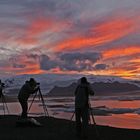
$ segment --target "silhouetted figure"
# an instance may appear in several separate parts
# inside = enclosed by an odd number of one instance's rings
[[[31,94],[35,93],[40,88],[38,87],[37,86],[37,82],[32,78],[30,78],[30,80],[25,82],[25,83],[21,88],[18,95],[18,98],[22,108],[22,112],[21,117],[23,118],[27,118],[27,115],[28,111],[27,113],[28,109],[28,99],[30,95]]]
[[[94,93],[89,82],[88,83],[86,77],[82,77],[80,80],[80,84],[77,87],[75,91],[75,109],[76,125],[76,134],[78,137],[82,137],[81,136],[86,138],[87,136],[88,127],[89,117],[89,95],[94,95]]]
[[[1,79],[0,82],[0,99],[2,97],[3,93],[3,88],[5,87],[4,83],[2,83]]]

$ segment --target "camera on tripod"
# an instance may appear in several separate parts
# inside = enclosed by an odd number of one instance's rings
[[[40,84],[41,83],[37,83],[35,84],[39,86]]]
[[[1,83],[1,87],[4,88],[5,86],[5,84],[3,83]]]
[[[40,88],[40,83],[36,83],[35,88],[39,90]]]
[[[40,83],[36,83],[36,86],[39,87],[40,85]]]
[[[49,114],[46,106],[45,103],[42,93],[40,87],[40,83],[36,82],[35,83],[35,89],[37,89],[34,96],[28,109],[28,114],[29,112],[36,97],[37,95],[39,98],[39,100],[41,100],[44,112],[45,116],[48,115],[49,117]]]

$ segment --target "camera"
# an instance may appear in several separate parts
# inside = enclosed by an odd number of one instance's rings
[[[40,85],[40,83],[36,83],[36,85]]]
[[[2,88],[6,86],[4,85],[6,84],[2,83],[0,84]]]

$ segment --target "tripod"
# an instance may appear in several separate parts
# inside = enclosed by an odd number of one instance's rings
[[[42,104],[45,116],[48,116],[46,115],[50,116],[49,115],[47,108],[45,104],[45,102],[42,94],[41,91],[40,86],[39,88],[36,92],[31,103],[29,107],[28,112],[28,114],[30,110],[35,99],[37,95],[39,95],[39,99],[41,99]]]
[[[1,98],[0,96],[3,106],[3,111],[5,116],[6,110],[9,115],[9,110],[7,105],[5,97],[3,93],[1,93]]]
[[[90,123],[90,125],[93,121],[93,125],[95,128],[96,135],[98,139],[99,140],[101,140],[98,129],[97,128],[97,127],[94,116],[92,110],[90,102],[88,103],[89,105],[89,117],[90,121],[89,119]],[[71,122],[73,120],[75,113],[75,111],[74,111],[71,117]],[[91,114],[92,122],[91,121],[90,116]]]

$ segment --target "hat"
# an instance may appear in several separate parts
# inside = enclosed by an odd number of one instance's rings
[[[37,82],[33,79],[35,78],[30,78],[29,82],[32,84],[36,84]]]
[[[81,79],[81,83],[88,83],[87,78],[86,77],[82,77]]]

